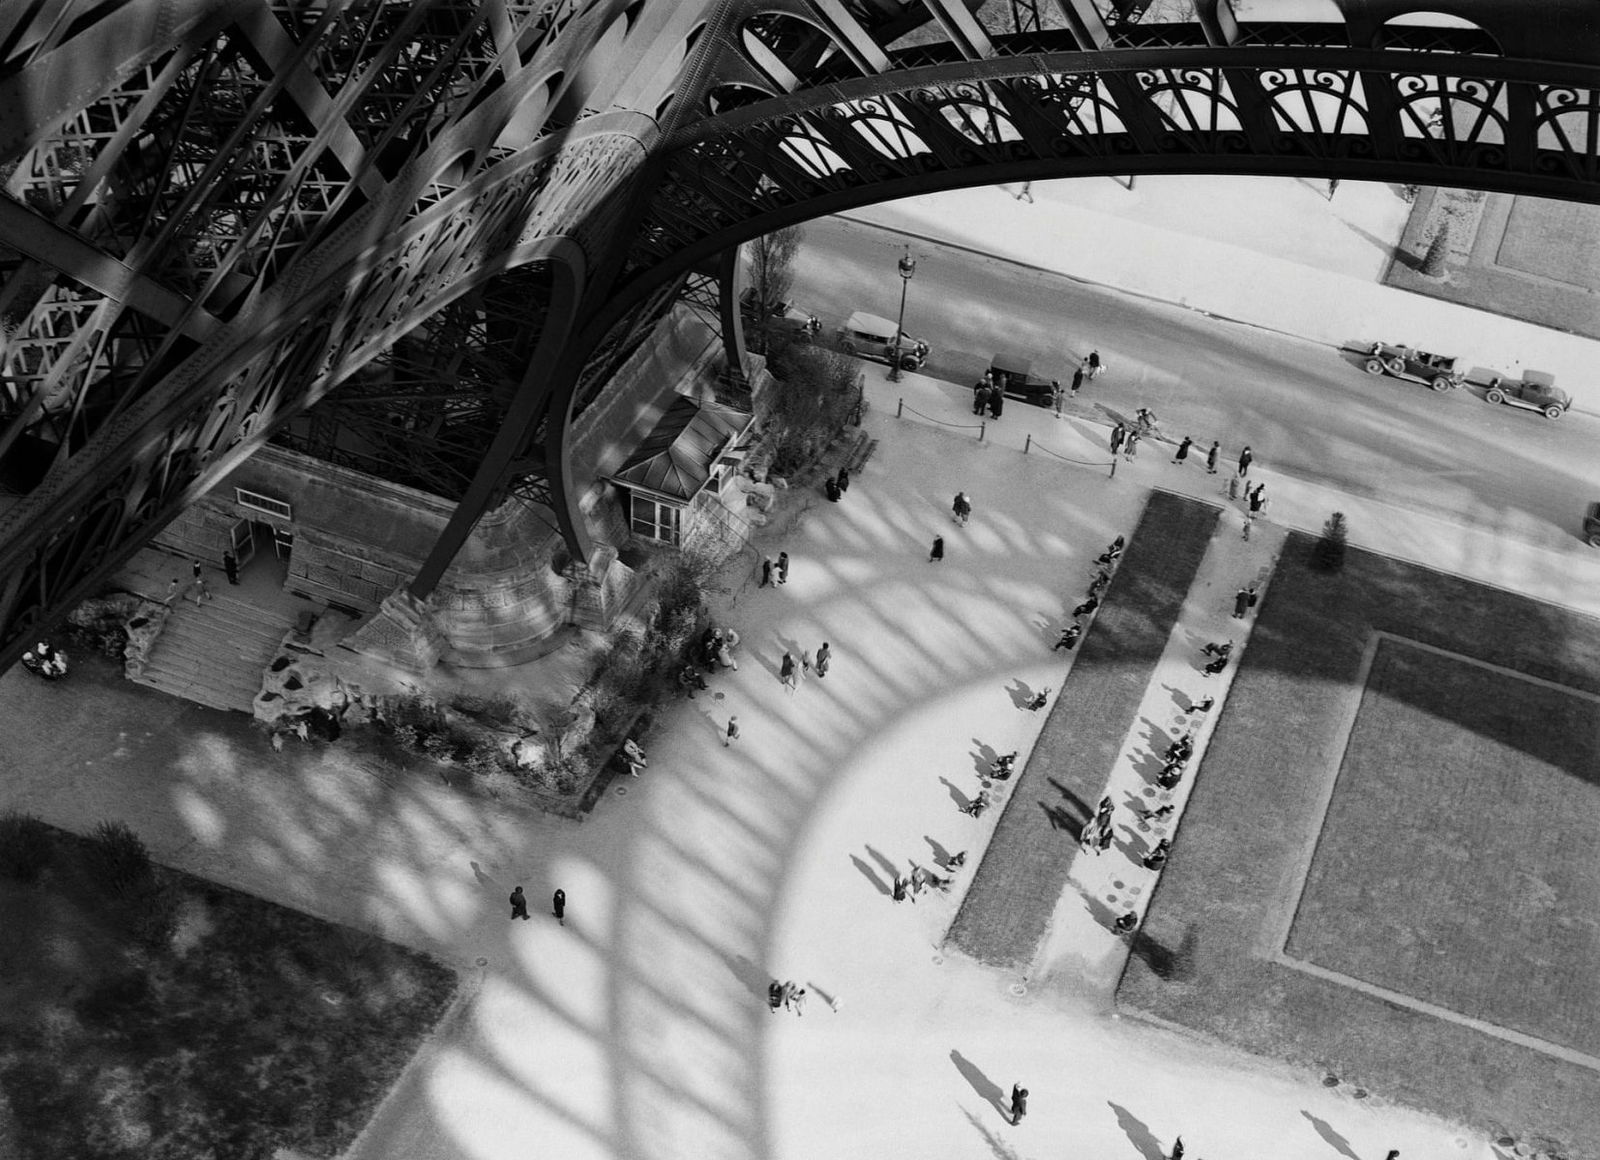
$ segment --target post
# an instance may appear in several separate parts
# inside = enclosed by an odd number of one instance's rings
[[[1110,465],[1109,477],[1114,478],[1116,473],[1117,463],[1117,458],[1114,453]]]
[[[901,344],[906,300],[908,285],[915,271],[915,260],[910,257],[909,244],[906,244],[904,256],[899,260],[897,268],[902,281],[902,292],[895,334],[891,354],[891,367],[888,379],[894,383],[902,380],[901,357]]]
[[[1031,432],[1026,435],[1024,450],[1024,455],[1028,454],[1031,447]]]
[[[897,402],[897,418],[903,417],[903,397],[900,397]]]
[[[978,442],[983,442],[986,431],[986,421],[980,421],[980,434],[978,438]]]

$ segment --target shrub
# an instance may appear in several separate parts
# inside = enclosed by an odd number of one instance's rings
[[[52,845],[48,827],[38,818],[28,814],[12,811],[0,816],[0,875],[22,883],[35,882],[51,859]]]
[[[1313,547],[1312,564],[1319,570],[1332,573],[1342,569],[1346,556],[1347,526],[1343,512],[1334,512],[1326,522],[1321,537]]]
[[[1432,278],[1439,278],[1445,274],[1450,242],[1450,220],[1446,218],[1433,236],[1423,259],[1420,270],[1423,275]]]
[[[154,876],[152,862],[145,844],[124,822],[101,822],[93,831],[86,855],[86,863],[101,887],[120,896],[131,896],[151,884]]]
[[[143,945],[153,948],[164,948],[170,944],[177,927],[180,898],[178,891],[156,879],[152,879],[126,897],[124,912],[132,936]]]

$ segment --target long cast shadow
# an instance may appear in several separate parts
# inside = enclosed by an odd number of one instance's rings
[[[851,854],[850,859],[855,866],[881,894],[887,897],[892,895],[892,888],[884,883],[873,867],[869,866],[865,861],[858,856]]]
[[[977,1132],[996,1160],[1018,1160],[1020,1153],[983,1123],[978,1116],[963,1107],[962,1112]]]
[[[1302,1110],[1302,1114],[1310,1123],[1319,1136],[1340,1154],[1350,1160],[1363,1160],[1352,1148],[1347,1139],[1326,1122],[1308,1111]]]
[[[1166,1160],[1166,1153],[1149,1128],[1128,1110],[1113,1102],[1107,1101],[1116,1116],[1119,1126],[1128,1138],[1130,1142],[1145,1160]]]
[[[984,1074],[982,1070],[961,1054],[958,1050],[952,1049],[950,1055],[953,1064],[972,1087],[976,1093],[1002,1115],[1006,1114],[1003,1091]]]

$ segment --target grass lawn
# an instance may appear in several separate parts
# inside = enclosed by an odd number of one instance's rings
[[[1593,1051],[1600,1008],[1592,975],[1600,917],[1600,860],[1586,849],[1584,822],[1600,810],[1595,703],[1600,691],[1600,622],[1514,594],[1353,549],[1342,572],[1330,576],[1309,569],[1310,537],[1290,536],[1203,763],[1142,933],[1160,946],[1186,948],[1183,970],[1158,975],[1140,956],[1129,960],[1118,994],[1122,1007],[1322,1071],[1350,1084],[1579,1160],[1600,1160],[1600,1073],[1565,1054],[1419,1009],[1413,999],[1579,1051]],[[1299,967],[1302,960],[1396,993],[1402,1002]]]
[[[1600,952],[1600,848],[1591,841],[1592,813],[1600,773],[1600,701],[1442,653],[1381,637],[1286,950],[1292,956],[1471,1017],[1600,1057],[1600,978],[1592,968]]]
[[[31,886],[0,878],[0,1081],[18,1156],[34,1160],[270,1158],[280,1146],[331,1157],[349,1145],[455,995],[454,972],[423,954],[162,868],[154,873],[178,901],[175,934],[159,941],[137,937],[137,906],[126,903],[95,878],[86,860],[90,842],[52,830],[53,857],[41,880]]]
[[[1166,492],[1152,494],[1094,620],[1078,647],[1078,654],[1024,770],[1015,777],[1015,785],[951,928],[950,941],[965,953],[994,965],[1020,965],[1031,961],[1057,904],[1076,854],[1078,828],[1101,794],[1216,526],[1220,508]],[[1072,595],[1068,607],[1082,597]]]

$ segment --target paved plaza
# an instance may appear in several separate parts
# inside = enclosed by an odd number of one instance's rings
[[[1222,504],[1220,479],[1154,452],[1108,475],[1102,425],[1016,406],[979,441],[961,423],[965,391],[916,376],[893,386],[870,368],[868,432],[879,443],[841,505],[795,491],[759,549],[786,547],[794,564],[787,587],[759,590],[741,573],[714,611],[744,637],[742,666],[695,700],[674,703],[646,741],[651,766],[578,825],[500,808],[393,775],[341,748],[273,752],[243,719],[164,699],[126,683],[45,685],[17,670],[0,679],[0,712],[35,725],[0,736],[10,806],[78,831],[107,816],[128,820],[163,861],[436,952],[463,971],[466,994],[353,1153],[364,1160],[525,1157],[1122,1156],[1155,1160],[1181,1134],[1192,1156],[1288,1160],[1401,1155],[1491,1160],[1488,1142],[1419,1113],[1323,1089],[1318,1078],[1124,1018],[1110,1009],[1127,944],[1103,928],[1108,895],[1138,908],[1153,879],[1120,848],[1075,865],[1038,954],[1026,967],[996,970],[946,950],[945,935],[1000,810],[976,820],[958,811],[985,751],[1030,753],[1047,717],[1017,708],[1017,687],[1062,689],[1071,655],[1049,649],[1102,547],[1135,526],[1154,486]],[[1271,562],[1282,528],[1269,525],[1247,544],[1229,507],[1203,559],[1109,783],[1130,777],[1157,729],[1178,729],[1177,694],[1197,685],[1192,639],[1229,633],[1232,591]],[[1348,503],[1353,541],[1568,603],[1594,602],[1593,564],[1530,549],[1482,551],[1466,530],[1365,500]],[[888,878],[962,848],[971,859],[953,894],[894,904]],[[1278,525],[1317,526],[1337,497],[1271,474],[1270,450],[1258,449]],[[783,649],[813,649],[827,639],[836,657],[829,674],[788,693],[775,674]],[[569,920],[509,924],[504,896],[520,882],[536,903],[565,888]],[[809,987],[804,1016],[768,1013],[763,996],[773,976]],[[1013,1082],[1032,1091],[1028,1119],[1013,1129],[1001,1113]],[[975,500],[971,526],[955,528],[947,509],[961,487]],[[744,726],[736,748],[720,744],[729,713]],[[944,563],[927,562],[929,542],[944,535]],[[921,413],[895,418],[897,398]]]

